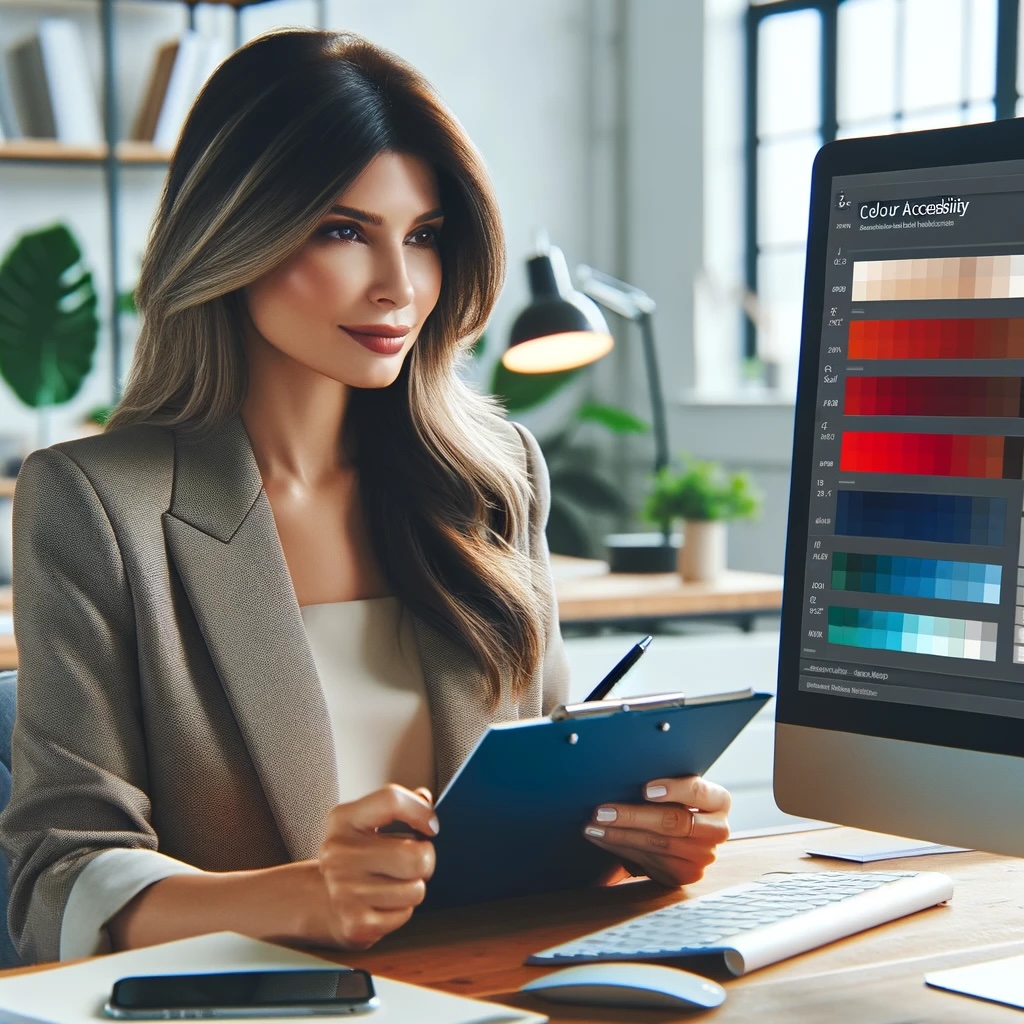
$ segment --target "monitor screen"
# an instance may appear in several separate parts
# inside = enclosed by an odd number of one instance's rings
[[[1000,789],[1024,788],[1024,366],[1024,124],[1011,122],[833,143],[821,150],[814,166],[792,474],[777,714],[776,795],[782,809],[875,829],[1024,853],[1024,837],[976,820],[944,822],[937,818],[940,802],[949,811],[951,784],[964,795],[998,775]],[[836,780],[810,782],[811,774],[832,771]]]

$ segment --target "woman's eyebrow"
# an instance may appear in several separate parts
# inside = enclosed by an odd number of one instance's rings
[[[376,226],[382,226],[385,220],[380,215],[350,207],[338,205],[331,208],[331,213],[346,216],[357,221]],[[440,206],[419,216],[413,222],[414,226],[443,216],[443,210]]]

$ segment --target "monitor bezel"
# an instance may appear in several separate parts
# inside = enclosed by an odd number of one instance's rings
[[[1024,724],[1020,719],[970,712],[800,692],[798,687],[812,470],[811,466],[824,300],[826,257],[834,178],[866,173],[964,166],[1024,159],[1024,120],[1008,119],[989,123],[885,136],[844,139],[828,143],[819,150],[812,167],[802,324],[795,409],[787,535],[784,564],[785,575],[781,622],[776,718],[779,723],[1024,757]]]

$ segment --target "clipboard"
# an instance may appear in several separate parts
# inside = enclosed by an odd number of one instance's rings
[[[704,773],[772,695],[748,690],[690,698],[677,693],[559,706],[550,717],[491,724],[435,804],[441,828],[434,842],[437,865],[421,909],[435,909],[599,884],[616,867],[616,858],[587,841],[580,832],[600,803],[643,803],[642,786],[651,779]]]

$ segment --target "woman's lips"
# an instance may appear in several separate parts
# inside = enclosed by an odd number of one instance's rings
[[[405,336],[392,337],[355,331],[350,328],[341,327],[341,330],[362,346],[374,353],[384,355],[394,355],[401,351],[405,343]]]

